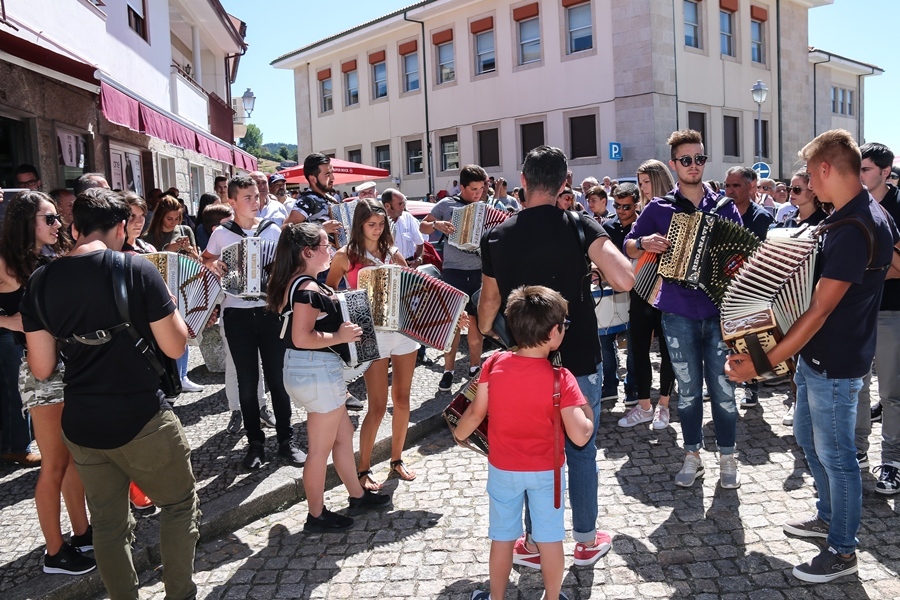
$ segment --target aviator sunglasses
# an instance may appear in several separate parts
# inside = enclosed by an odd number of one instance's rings
[[[683,167],[689,167],[692,163],[696,163],[698,166],[702,166],[708,161],[708,156],[699,154],[692,157],[690,156],[685,156],[677,157],[675,160],[679,162]]]

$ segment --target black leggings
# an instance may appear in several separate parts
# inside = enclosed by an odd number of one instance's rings
[[[639,400],[649,398],[653,374],[650,358],[650,348],[653,333],[658,340],[661,358],[660,377],[660,396],[667,396],[671,394],[675,379],[673,370],[661,323],[661,311],[656,309],[632,292],[630,296],[629,326],[628,333],[628,351],[633,367],[633,380]]]

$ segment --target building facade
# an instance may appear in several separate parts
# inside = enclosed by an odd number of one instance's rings
[[[4,83],[0,96],[0,186],[15,187],[13,171],[18,164],[33,164],[39,168],[45,190],[71,186],[83,172],[103,171],[113,188],[148,193],[150,189],[178,187],[184,200],[196,205],[200,194],[213,189],[213,177],[255,167],[255,159],[234,147],[234,114],[230,87],[235,78],[240,56],[246,51],[244,23],[226,14],[218,0],[74,0],[62,3],[51,0],[5,0],[0,22],[0,78]]]
[[[775,177],[790,177],[798,150],[820,130],[811,109],[814,98],[808,39],[808,11],[834,0],[538,0],[426,0],[279,57],[271,64],[294,72],[299,154],[316,151],[389,169],[403,191],[412,197],[448,188],[462,164],[473,162],[517,184],[523,157],[529,148],[545,143],[563,148],[569,157],[576,182],[587,176],[634,176],[637,165],[649,158],[668,159],[667,135],[675,129],[691,127],[703,133],[710,159],[705,173],[719,179],[730,166],[766,161]],[[750,90],[760,80],[769,90],[761,106],[755,102]],[[817,85],[826,85],[821,66]],[[864,82],[856,81],[858,95]]]

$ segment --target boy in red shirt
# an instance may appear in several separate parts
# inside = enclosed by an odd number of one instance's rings
[[[516,540],[523,535],[523,508],[527,498],[533,526],[533,537],[539,549],[546,600],[566,599],[560,592],[563,576],[564,503],[554,509],[554,472],[556,464],[564,464],[563,443],[555,444],[553,392],[555,371],[548,359],[550,352],[558,348],[568,327],[566,300],[557,292],[543,286],[523,286],[510,293],[505,313],[508,327],[519,344],[517,351],[496,353],[485,362],[474,401],[460,420],[454,435],[463,440],[490,414],[490,446],[487,491],[490,498],[490,593],[475,590],[472,600],[503,600],[508,582]],[[583,445],[590,439],[593,425],[592,412],[581,393],[575,378],[567,369],[560,368],[560,411],[564,432],[574,444]],[[566,486],[562,477],[560,495]]]

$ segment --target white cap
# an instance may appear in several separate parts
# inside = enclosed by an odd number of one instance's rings
[[[356,193],[367,190],[376,188],[375,182],[371,181],[367,181],[356,186]]]

